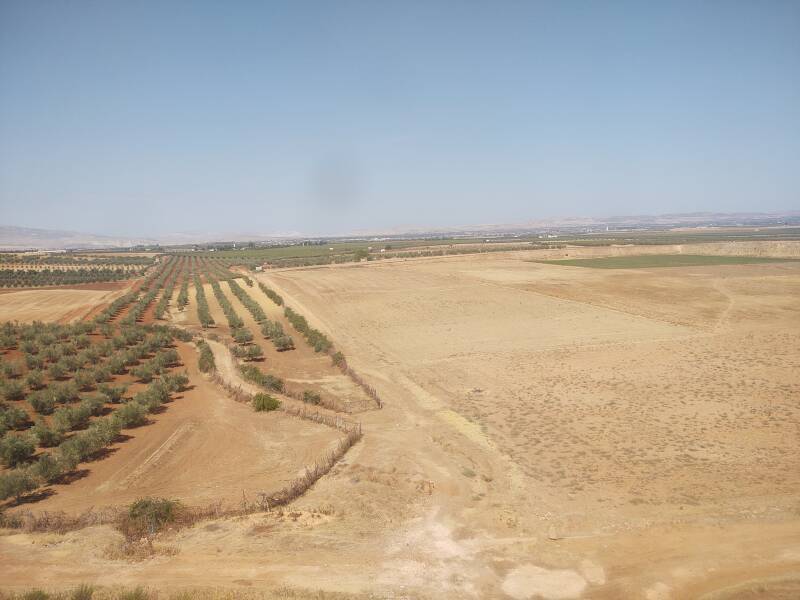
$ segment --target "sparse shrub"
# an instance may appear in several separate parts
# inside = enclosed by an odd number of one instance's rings
[[[150,600],[150,596],[147,591],[141,587],[137,587],[132,590],[128,590],[124,591],[119,595],[118,600]]]
[[[182,504],[175,500],[160,498],[143,498],[132,503],[120,522],[119,527],[123,534],[129,539],[135,540],[147,536],[153,536],[166,525],[175,522],[185,510]]]
[[[272,411],[278,409],[280,406],[280,401],[277,399],[265,393],[258,393],[253,396],[252,405],[256,412]]]
[[[345,357],[343,353],[338,351],[331,356],[333,365],[342,368],[346,366],[346,361]]]
[[[82,584],[70,593],[70,600],[92,600],[94,592],[93,586],[86,584]]]
[[[321,401],[321,396],[319,393],[309,390],[304,390],[302,397],[303,402],[315,405],[319,405]]]

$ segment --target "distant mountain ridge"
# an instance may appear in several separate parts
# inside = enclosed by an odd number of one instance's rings
[[[158,243],[151,239],[101,235],[59,230],[54,230],[8,226],[0,226],[0,249],[7,250],[41,249],[45,250],[68,249],[80,249],[126,247],[141,245],[150,245]]]
[[[0,250],[26,250],[30,249],[51,250],[127,248],[136,246],[181,245],[221,242],[282,241],[305,239],[392,236],[485,235],[520,234],[551,230],[570,231],[637,228],[668,228],[714,226],[718,227],[800,225],[800,211],[788,211],[779,213],[720,213],[708,212],[598,217],[569,217],[531,220],[517,223],[440,227],[413,226],[356,230],[346,234],[322,235],[305,235],[300,232],[262,233],[242,232],[230,233],[208,232],[181,232],[149,237],[103,235],[70,231],[8,226],[0,226]]]
[[[429,228],[419,227],[398,227],[387,229],[360,230],[353,233],[364,236],[379,235],[395,235],[478,234],[511,234],[540,231],[549,229],[574,230],[605,227],[614,228],[647,227],[689,227],[712,226],[724,227],[737,226],[765,226],[787,224],[800,225],[800,210],[776,213],[716,213],[712,212],[680,213],[657,215],[641,215],[594,217],[579,216],[531,220],[517,223],[497,224],[484,224],[464,226]]]
[[[71,250],[125,248],[138,246],[179,245],[201,243],[226,242],[267,241],[298,238],[303,236],[296,232],[273,234],[233,233],[194,232],[174,233],[153,237],[115,236],[68,231],[8,226],[0,226],[0,251],[5,250],[19,251],[32,249],[45,250]]]

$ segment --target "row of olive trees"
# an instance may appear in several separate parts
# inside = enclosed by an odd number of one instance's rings
[[[188,286],[189,282],[188,277],[183,279],[178,295],[177,300],[178,309],[182,312],[189,302]]]
[[[251,314],[256,321],[260,323],[268,319],[261,306],[243,289],[234,280],[229,280],[228,284],[235,296],[238,298]]]
[[[261,333],[267,339],[271,340],[275,348],[280,352],[294,349],[295,345],[292,337],[286,334],[280,322],[265,319],[261,326]],[[283,305],[283,298],[270,288],[261,282],[258,282],[259,287],[264,294],[278,306]]]
[[[284,304],[283,298],[276,292],[261,282],[259,282],[259,287],[265,295],[273,301],[276,305],[281,306]]]
[[[244,327],[244,323],[240,317],[236,313],[232,305],[222,290],[218,281],[212,281],[211,283],[212,289],[226,317],[231,330],[236,330]]]
[[[213,317],[211,316],[209,307],[202,283],[198,275],[194,274],[194,283],[196,291],[196,295],[198,318],[202,327],[207,328],[215,324]]]
[[[77,266],[110,265],[145,267],[154,264],[155,258],[141,255],[125,256],[117,254],[103,257],[92,255],[68,254],[20,254],[0,253],[0,263],[44,265],[73,265]]]
[[[174,291],[175,282],[178,275],[177,264],[177,260],[173,260],[170,265],[171,272],[165,281],[162,294],[154,310],[154,317],[159,320],[163,319]]]
[[[242,358],[248,360],[259,360],[263,359],[263,350],[260,345],[253,343],[254,337],[251,331],[245,327],[244,322],[236,313],[230,301],[224,293],[218,281],[213,281],[212,288],[216,297],[225,314],[231,329],[231,336],[238,345],[233,347],[232,351],[237,358]],[[234,283],[231,279],[228,283]]]
[[[328,352],[333,346],[332,342],[320,331],[310,326],[304,317],[286,305],[284,309],[284,314],[295,329],[303,334],[310,345],[314,348],[316,352]]]
[[[123,268],[79,268],[66,270],[48,269],[35,270],[31,269],[21,269],[5,268],[0,270],[0,287],[33,287],[50,286],[73,285],[124,280],[141,275],[143,270],[131,270]]]

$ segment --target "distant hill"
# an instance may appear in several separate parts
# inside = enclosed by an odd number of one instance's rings
[[[128,247],[139,245],[148,245],[157,244],[155,240],[150,239],[107,236],[69,231],[65,231],[7,226],[0,226],[0,249],[7,250],[42,249],[48,250],[63,249],[79,249]]]
[[[353,234],[364,236],[399,236],[460,235],[521,234],[551,230],[573,232],[587,230],[643,228],[661,229],[691,227],[718,227],[800,225],[800,212],[792,211],[783,213],[716,213],[706,212],[657,215],[642,215],[595,217],[583,217],[579,216],[558,218],[539,219],[522,222],[501,224],[485,224],[445,227],[398,227],[387,229],[359,230]]]
[[[407,237],[491,235],[527,234],[548,231],[574,232],[611,230],[749,226],[760,227],[787,225],[800,226],[800,210],[780,213],[698,213],[596,217],[572,217],[541,219],[505,224],[483,224],[441,227],[411,226],[380,229],[364,229],[342,234],[309,236],[300,232],[260,233],[243,231],[235,232],[212,232],[208,231],[178,232],[149,237],[128,237],[9,226],[0,226],[0,250],[44,249],[48,250],[125,248],[134,246],[183,245],[223,242],[272,242],[313,238],[357,238],[393,236]]]

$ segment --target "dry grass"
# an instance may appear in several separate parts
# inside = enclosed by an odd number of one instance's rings
[[[374,596],[364,594],[329,592],[284,586],[255,590],[240,590],[195,588],[168,592],[147,587],[106,587],[84,585],[68,590],[51,590],[36,588],[21,592],[8,592],[0,591],[0,600],[372,600]]]

